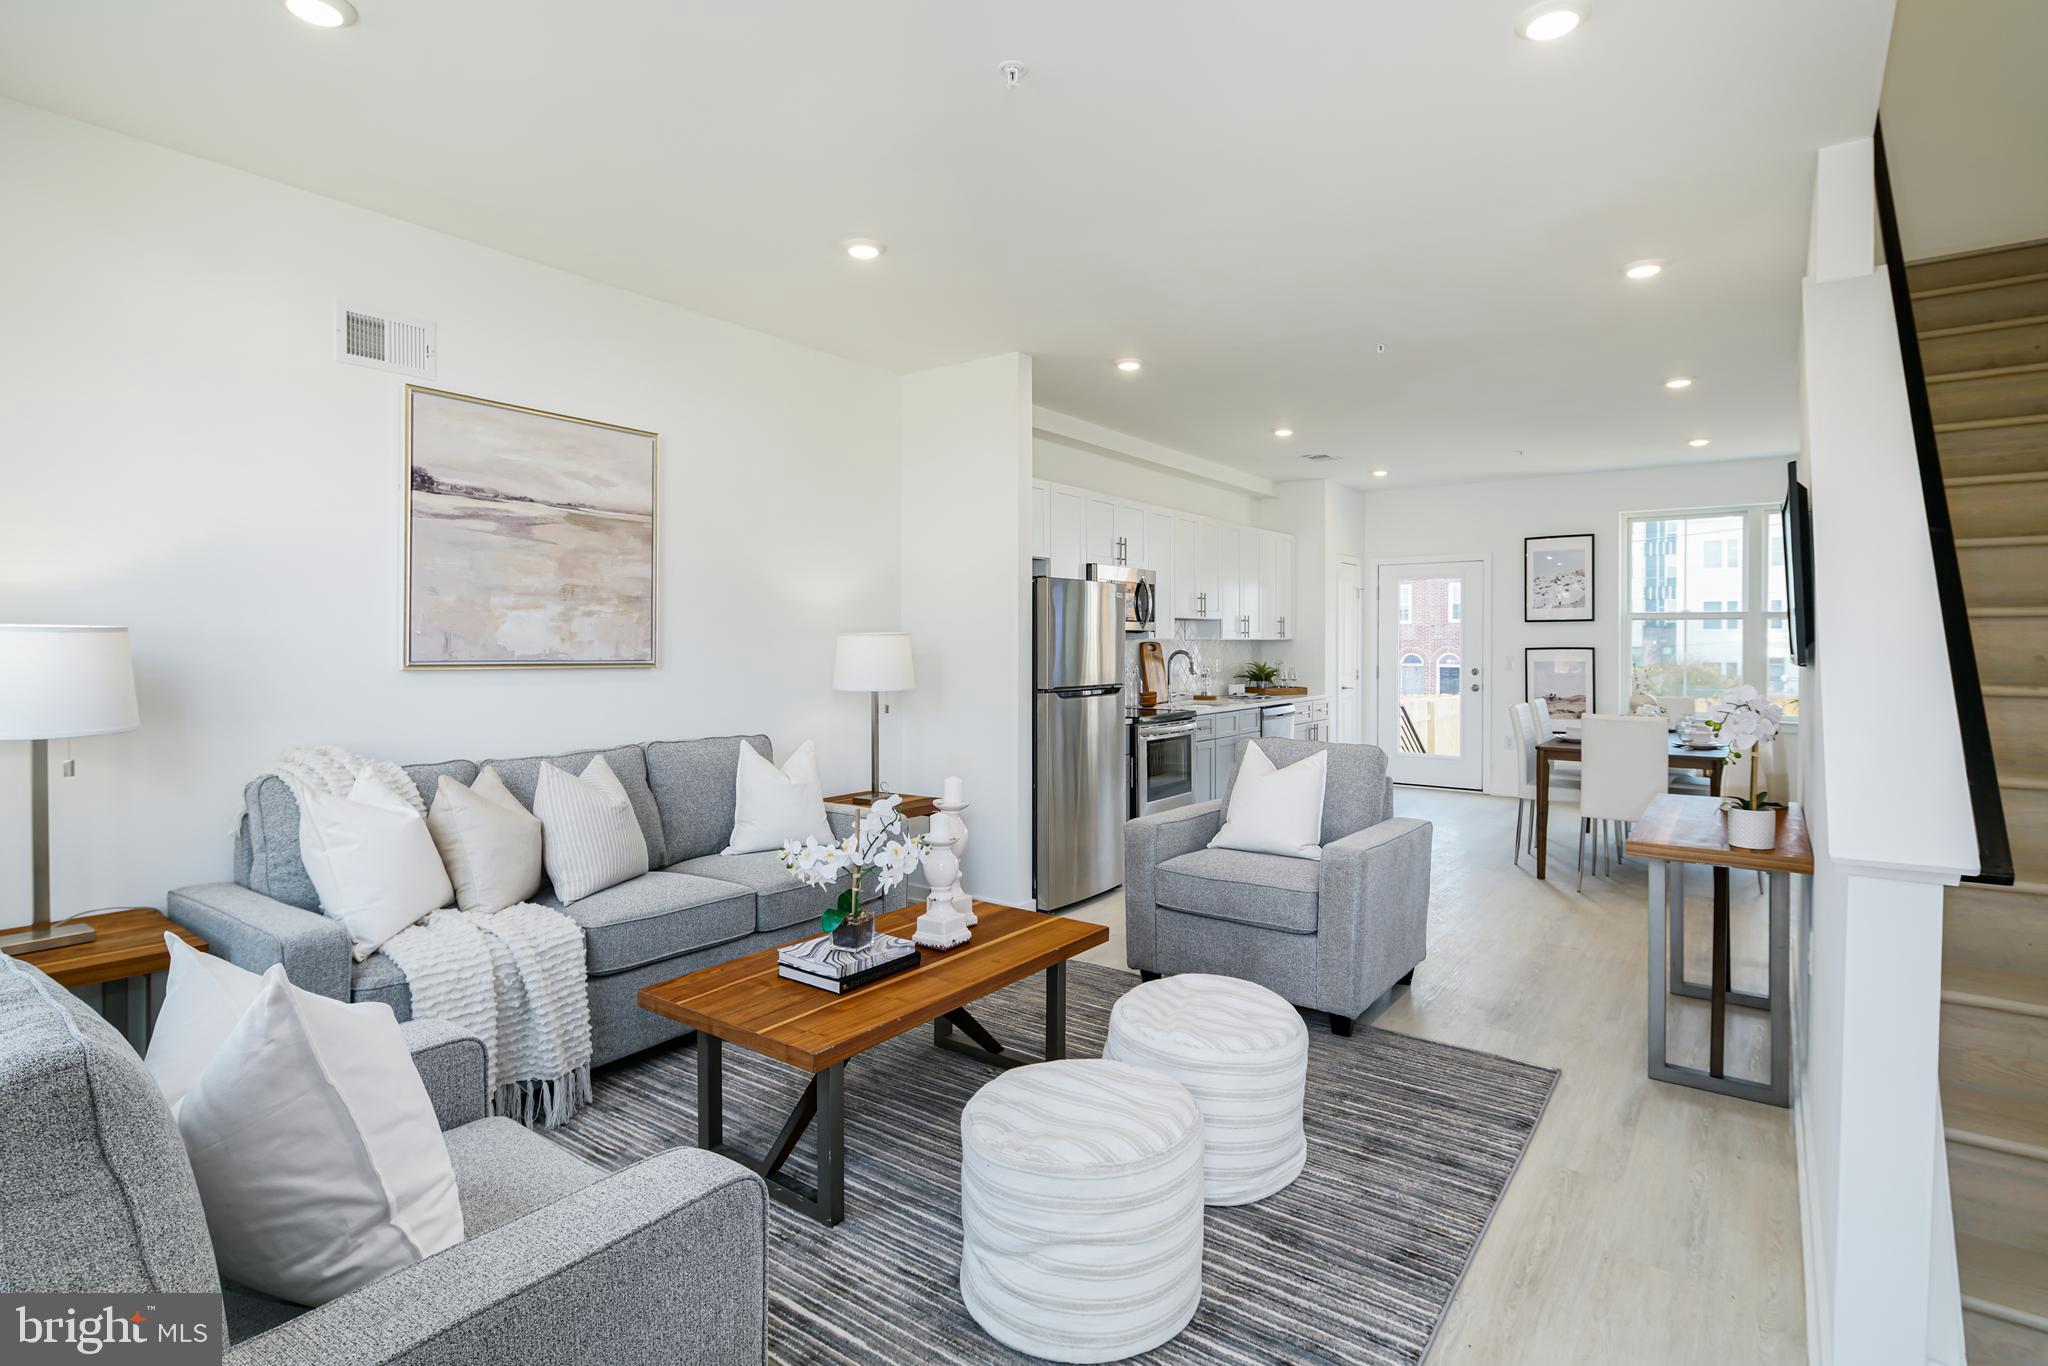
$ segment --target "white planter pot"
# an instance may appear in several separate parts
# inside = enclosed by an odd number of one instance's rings
[[[1774,849],[1777,841],[1777,825],[1779,813],[1778,809],[1752,810],[1741,808],[1730,808],[1726,813],[1728,843],[1733,847],[1757,850]]]

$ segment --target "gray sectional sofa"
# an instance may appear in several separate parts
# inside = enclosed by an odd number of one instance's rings
[[[651,872],[562,908],[584,929],[594,1064],[610,1062],[688,1031],[636,1006],[639,988],[797,937],[828,907],[834,892],[806,887],[788,874],[775,851],[726,857],[719,854],[731,834],[740,743],[773,759],[766,735],[671,740],[546,756],[408,765],[406,769],[430,804],[442,774],[468,784],[488,764],[530,809],[543,761],[577,774],[599,752],[627,790],[648,846]],[[354,964],[345,927],[319,912],[317,896],[299,855],[299,805],[283,781],[270,775],[248,783],[235,848],[235,881],[182,888],[169,893],[167,915],[206,938],[212,952],[255,972],[282,962],[292,983],[334,999],[385,1001],[403,1022],[411,1017],[410,989],[395,962],[381,952]],[[849,832],[851,816],[831,813],[835,833]],[[899,886],[884,908],[906,904],[906,890]],[[545,884],[536,901],[561,905]]]
[[[668,1151],[609,1175],[508,1119],[487,1117],[483,1042],[443,1021],[401,1025],[444,1134],[465,1219],[463,1243],[311,1310],[221,1280],[186,1148],[163,1097],[132,1048],[95,1013],[26,961],[0,956],[0,1292],[123,1295],[223,1293],[228,1366],[491,1366],[505,1362],[661,1366],[675,1362],[760,1363],[765,1355],[767,1191],[760,1177],[720,1155],[693,1149]]]

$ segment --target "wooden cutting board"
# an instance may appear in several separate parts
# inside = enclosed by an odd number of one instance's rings
[[[1161,644],[1154,640],[1146,640],[1139,643],[1140,705],[1146,707],[1156,707],[1166,696],[1169,690],[1167,669]]]

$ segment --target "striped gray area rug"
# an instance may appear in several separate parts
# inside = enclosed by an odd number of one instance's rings
[[[1372,1028],[1338,1039],[1319,1015],[1311,1019],[1306,1112],[1308,1167],[1292,1185],[1257,1204],[1207,1211],[1201,1308],[1182,1335],[1143,1358],[1155,1362],[1420,1362],[1538,1121],[1557,1079],[1557,1071]],[[935,1047],[922,1029],[857,1057],[847,1066],[846,1221],[831,1230],[778,1205],[771,1206],[769,1359],[789,1363],[1021,1362],[1027,1360],[986,1337],[960,1301],[959,1120],[963,1105],[996,1069]],[[695,1056],[687,1041],[641,1054],[596,1072],[593,1102],[547,1136],[607,1170],[695,1141]],[[730,1044],[725,1054],[726,1141],[765,1152],[808,1078]],[[1069,1056],[1100,1057],[1112,1004],[1138,977],[1096,964],[1069,966]],[[1005,1043],[1035,1053],[1043,1043],[1043,977],[998,992],[972,1010]],[[785,1169],[800,1180],[811,1180],[809,1136]]]

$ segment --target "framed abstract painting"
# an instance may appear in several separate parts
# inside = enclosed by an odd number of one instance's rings
[[[1585,622],[1595,620],[1594,534],[1587,533],[1525,538],[1525,622],[1564,621]]]
[[[651,667],[655,662],[657,434],[418,386],[406,387],[406,476],[404,596],[404,663],[406,668]]]
[[[1525,651],[1526,697],[1545,701],[1553,721],[1577,721],[1595,709],[1594,649],[1590,647],[1526,647]]]

